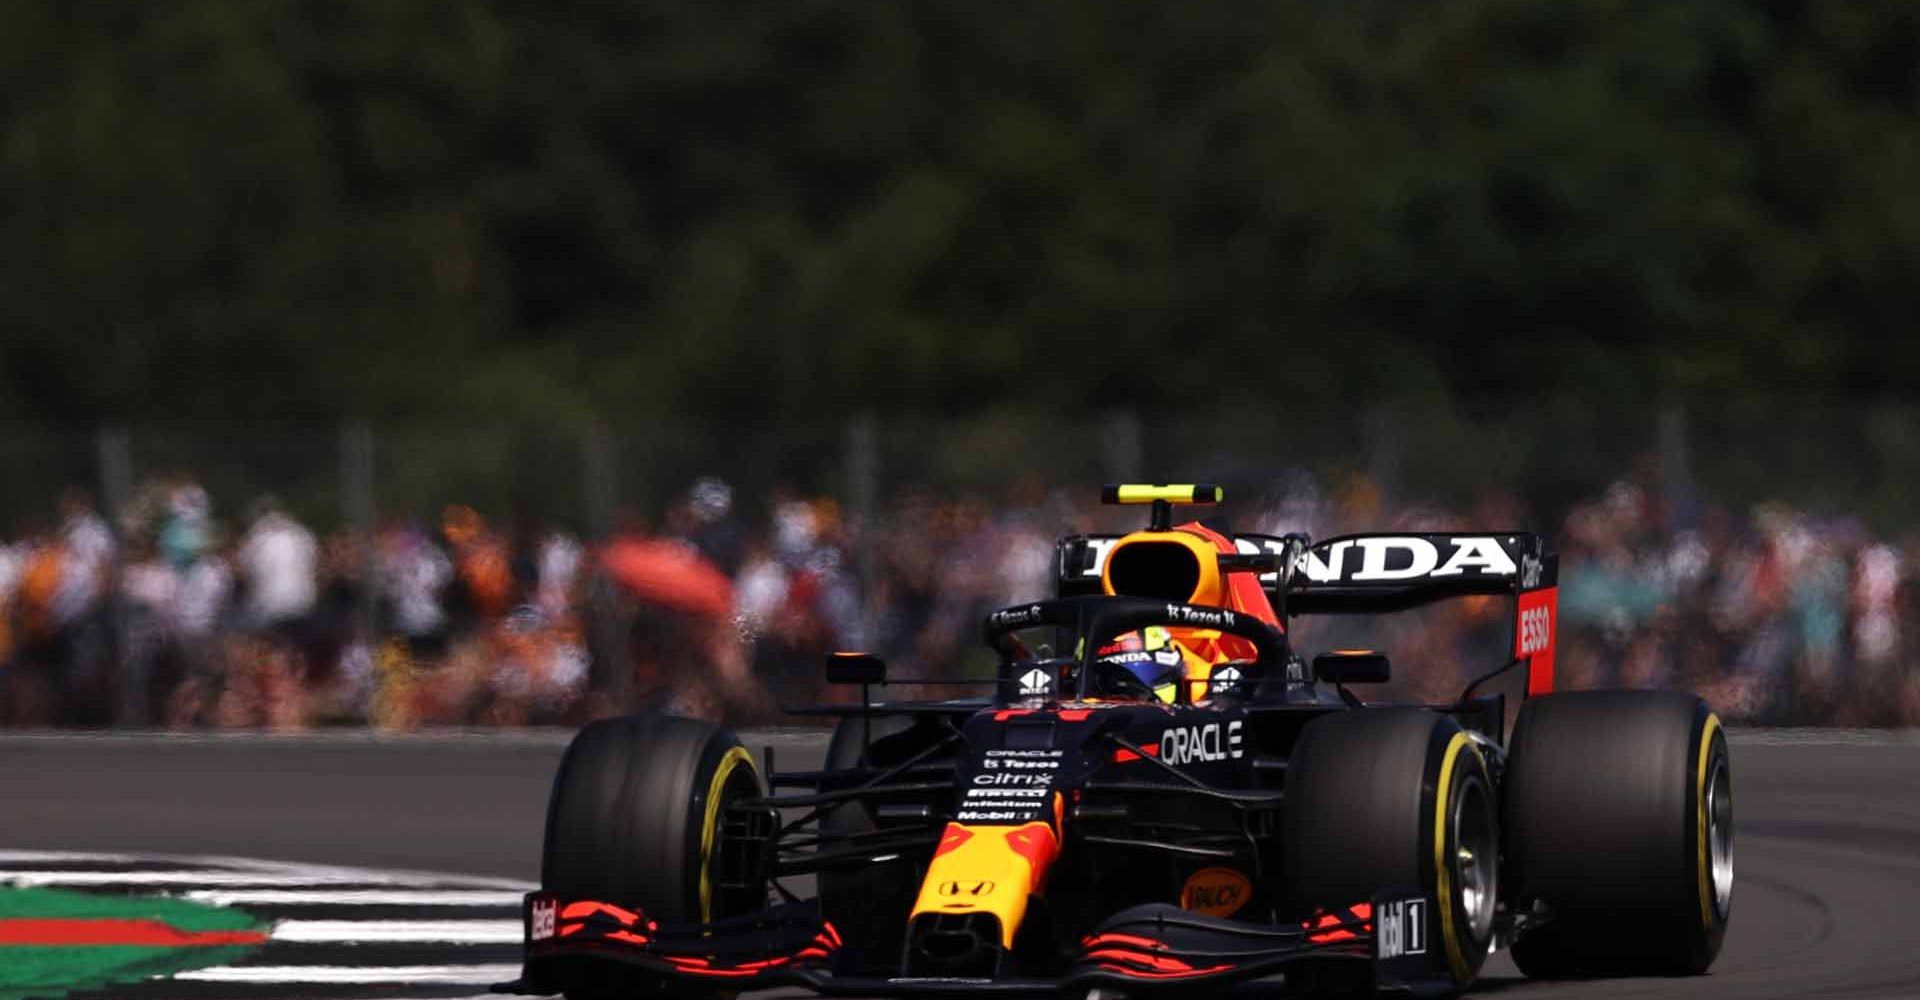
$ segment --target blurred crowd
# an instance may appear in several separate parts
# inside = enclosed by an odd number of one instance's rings
[[[1705,500],[1644,471],[1622,478],[1573,508],[1548,531],[1550,546],[1560,553],[1556,678],[1558,688],[1670,688],[1698,692],[1722,715],[1757,725],[1920,726],[1920,534],[1893,539],[1876,536],[1857,519],[1825,517],[1774,502],[1739,511]],[[1302,621],[1293,638],[1310,649],[1349,644],[1375,644],[1394,656],[1394,693],[1432,701],[1454,698],[1481,667],[1501,664],[1512,641],[1511,602],[1503,598],[1468,598],[1381,619]],[[1362,477],[1324,501],[1310,484],[1285,503],[1276,526],[1316,527],[1315,535],[1364,530],[1443,531],[1533,523],[1515,498],[1492,494],[1462,512],[1419,505],[1389,510]]]
[[[1562,673],[1581,686],[1671,687],[1696,690],[1728,716],[1760,722],[1849,725],[1920,725],[1920,578],[1920,537],[1878,538],[1855,519],[1822,517],[1783,505],[1766,503],[1740,515],[1714,505],[1671,505],[1646,485],[1624,480],[1570,514],[1562,531],[1562,630],[1570,655],[1562,659]]]
[[[67,491],[52,522],[23,525],[16,539],[0,548],[0,718],[15,726],[53,723],[295,728],[341,721],[406,726],[427,722],[520,723],[567,714],[585,691],[588,657],[580,631],[577,581],[584,551],[570,533],[522,524],[501,532],[470,508],[451,505],[432,526],[394,520],[369,533],[346,529],[321,537],[270,496],[253,499],[234,519],[218,517],[213,497],[190,478],[148,482],[110,522],[83,490]]]
[[[653,519],[626,513],[599,539],[519,514],[497,522],[468,506],[321,535],[270,496],[228,511],[188,476],[143,483],[122,510],[103,513],[84,490],[68,490],[47,521],[23,523],[0,548],[0,722],[193,728],[565,724],[645,706],[743,723],[775,721],[779,707],[823,698],[822,655],[832,649],[873,650],[915,677],[981,677],[992,669],[977,628],[988,610],[1050,592],[1052,544],[1061,534],[1132,527],[1138,512],[1098,508],[1088,490],[1016,484],[990,500],[911,493],[891,499],[868,523],[830,498],[779,490],[743,503],[721,479],[697,479]],[[1647,474],[1634,474],[1578,505],[1549,533],[1562,554],[1558,669],[1561,686],[1679,687],[1699,691],[1729,717],[1768,723],[1920,724],[1920,589],[1913,574],[1920,538],[1877,538],[1859,523],[1771,505],[1736,511],[1701,502]],[[1390,652],[1396,665],[1392,694],[1438,700],[1453,697],[1478,668],[1504,662],[1510,627],[1505,600],[1475,597],[1388,619],[1299,622],[1294,640],[1305,651],[1362,640]],[[1301,473],[1252,504],[1235,502],[1233,527],[1260,532],[1437,531],[1533,524],[1518,500],[1495,493],[1461,509],[1394,503],[1362,474],[1325,484]]]

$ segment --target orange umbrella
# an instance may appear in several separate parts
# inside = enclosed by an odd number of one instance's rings
[[[631,539],[612,542],[601,555],[602,564],[613,579],[642,601],[697,616],[723,617],[731,613],[733,606],[733,582],[692,546],[672,541]]]

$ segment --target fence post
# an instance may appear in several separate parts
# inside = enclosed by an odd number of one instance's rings
[[[1142,426],[1137,413],[1129,409],[1107,411],[1101,423],[1100,439],[1102,470],[1106,481],[1116,483],[1132,481],[1158,480],[1146,467]]]
[[[1678,404],[1669,404],[1659,413],[1657,434],[1661,477],[1666,494],[1664,498],[1677,530],[1699,530],[1703,525],[1703,513],[1693,481],[1689,442],[1689,427],[1685,408]]]
[[[373,646],[376,627],[378,578],[375,540],[376,520],[374,439],[370,426],[363,421],[347,421],[340,426],[340,450],[341,507],[343,519],[357,538],[357,550],[354,554],[360,578],[356,601],[354,631],[359,639]]]
[[[613,447],[610,434],[604,425],[596,423],[588,429],[584,444],[584,506],[587,519],[586,529],[591,537],[597,539],[609,536],[612,532],[616,501]]]
[[[1399,496],[1401,484],[1403,439],[1405,433],[1401,428],[1402,413],[1396,403],[1381,403],[1370,409],[1362,420],[1362,436],[1365,458],[1365,469],[1383,504],[1391,503]]]
[[[846,500],[851,523],[858,527],[859,537],[855,545],[855,568],[860,604],[859,636],[845,638],[857,648],[871,648],[878,640],[878,609],[876,603],[876,516],[879,470],[877,432],[872,414],[860,414],[847,421],[843,438]]]
[[[624,606],[599,562],[604,544],[613,536],[617,494],[613,437],[602,423],[594,423],[583,438],[583,485],[588,534],[586,575],[587,631],[591,661],[591,685],[599,688],[620,711],[631,708],[632,670]]]
[[[141,726],[150,722],[148,691],[151,666],[145,655],[135,655],[132,647],[130,613],[120,582],[127,555],[119,517],[131,498],[132,470],[128,432],[120,427],[102,427],[95,432],[95,451],[100,489],[100,512],[115,542],[107,578],[101,582],[109,626],[110,660],[115,666],[117,703],[114,714],[118,726]]]

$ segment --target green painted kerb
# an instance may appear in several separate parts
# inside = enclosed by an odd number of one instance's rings
[[[254,945],[164,946],[99,944],[91,945],[0,945],[0,1000],[62,997],[73,991],[93,989],[235,961],[253,949]],[[91,894],[44,888],[0,888],[0,920],[154,920],[182,931],[226,931],[265,930],[261,923],[245,912],[172,898]]]

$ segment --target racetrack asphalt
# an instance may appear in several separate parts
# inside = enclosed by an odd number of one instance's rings
[[[0,848],[214,855],[537,879],[547,786],[568,734],[554,731],[393,736],[342,733],[293,736],[25,733],[0,734]],[[1920,732],[1734,731],[1732,744],[1737,838],[1734,911],[1725,948],[1711,974],[1701,978],[1545,983],[1525,980],[1501,954],[1491,958],[1475,993],[1504,998],[1602,998],[1920,997]],[[819,732],[782,730],[744,734],[750,748],[771,744],[782,769],[811,767],[824,744]]]

